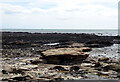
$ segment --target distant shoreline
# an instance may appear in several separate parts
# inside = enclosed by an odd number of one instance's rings
[[[79,33],[80,34],[74,33],[37,33],[21,32],[2,32],[2,39],[4,40],[3,43],[3,44],[7,45],[5,44],[8,44],[12,46],[11,42],[13,42],[17,41],[17,42],[21,41],[27,43],[25,42],[29,42],[31,44],[38,42],[41,43],[46,43],[44,44],[49,43],[58,43],[62,41],[63,42],[72,42],[72,41],[74,42],[85,43],[85,44],[90,41],[93,42],[91,41],[95,42],[93,41],[101,42],[105,42],[116,43],[117,40],[114,40],[119,38],[119,36],[99,36],[95,34]],[[27,46],[29,47],[30,45],[25,46],[27,47]]]
[[[36,33],[78,33],[76,34],[82,33],[91,34],[95,34],[101,36],[117,36],[118,34],[118,30],[116,29],[2,29],[1,32],[23,32]]]

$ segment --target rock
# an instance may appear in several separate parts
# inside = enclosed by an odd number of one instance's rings
[[[54,82],[60,82],[65,79],[62,78],[55,78],[51,81]]]
[[[89,60],[86,60],[82,63],[93,63]]]
[[[84,77],[79,76],[75,76],[77,77],[71,75],[67,75],[65,76],[61,76],[62,79],[63,77],[63,79],[68,81],[69,82],[69,81],[74,82],[74,80],[79,80],[83,78]]]
[[[98,61],[108,61],[110,59],[106,57],[101,57],[103,58],[99,58]]]
[[[81,66],[86,67],[91,67],[95,65],[91,63],[90,63],[82,63]]]
[[[86,47],[84,48],[82,48],[82,52],[89,52],[93,49]]]
[[[59,48],[55,49],[52,49],[41,52],[43,53],[43,59],[44,59],[48,62],[46,63],[53,64],[67,64],[80,63],[84,61],[82,60],[84,60],[90,55],[87,53],[82,51],[87,51],[91,49],[89,48]]]
[[[85,44],[86,47],[97,48],[99,47],[99,44]]]
[[[27,71],[28,70],[21,69],[13,68],[12,71],[8,72],[11,73],[19,74],[17,73],[21,74],[24,74],[26,70]]]
[[[7,74],[9,73],[5,70],[2,70],[2,74]]]
[[[117,76],[120,80],[120,73],[118,73]]]
[[[68,46],[71,48],[79,48],[85,46],[83,44],[77,43],[72,43],[72,44]]]
[[[97,68],[94,69],[100,71],[101,71],[103,70],[99,67]]]
[[[43,60],[37,59],[35,60],[30,60],[31,64],[38,64],[43,63]]]
[[[101,71],[97,73],[99,74],[97,75],[101,75],[99,76],[103,75],[107,75],[107,76],[111,73],[107,72],[103,72]]]
[[[98,67],[102,66],[100,62],[96,62],[94,66],[94,67]]]
[[[29,42],[17,41],[13,42],[9,42],[9,44],[15,45],[13,44],[18,45],[24,45],[29,44]]]
[[[11,78],[12,80],[19,81],[24,81],[32,79],[32,77],[28,75],[24,76],[18,75],[20,76],[15,76]]]
[[[85,46],[93,48],[97,48],[110,46],[113,45],[112,41],[104,41],[97,40],[93,41],[90,41],[85,43]]]
[[[113,42],[115,44],[120,44],[120,40],[118,39],[114,39]]]
[[[26,70],[27,71],[29,70],[23,69],[12,67],[8,69],[4,68],[6,69],[2,70],[3,75],[4,74],[8,74],[10,73],[17,74],[24,74]]]
[[[31,44],[31,47],[40,47],[42,45],[38,44]]]
[[[18,69],[22,69],[28,71],[26,70],[34,69],[38,68],[38,65],[25,65],[23,66]]]
[[[52,68],[49,69],[56,70],[63,71],[67,71],[64,67],[60,66],[56,66]]]
[[[70,66],[70,71],[77,71],[81,68],[78,66],[72,66],[71,68]]]
[[[103,67],[104,70],[113,70],[119,72],[120,70],[120,65],[113,64],[109,64]]]

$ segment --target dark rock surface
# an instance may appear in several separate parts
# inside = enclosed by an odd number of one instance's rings
[[[4,81],[17,82],[21,81],[26,82],[53,82],[53,81],[57,82],[63,80],[71,80],[90,79],[119,79],[120,77],[120,59],[116,57],[108,58],[103,56],[112,54],[109,53],[102,56],[100,55],[96,57],[94,57],[90,55],[85,56],[85,58],[83,58],[82,63],[71,65],[66,65],[63,63],[69,63],[69,61],[68,62],[64,62],[62,61],[68,60],[72,57],[68,55],[60,57],[60,54],[56,54],[63,64],[61,65],[53,64],[48,64],[46,60],[46,59],[51,60],[53,59],[56,63],[56,60],[54,60],[55,56],[55,55],[50,58],[50,53],[48,57],[43,54],[43,52],[44,52],[51,49],[55,49],[64,48],[64,49],[69,48],[75,49],[80,48],[80,49],[86,46],[87,48],[89,45],[90,48],[81,50],[78,54],[82,55],[86,53],[89,54],[89,50],[91,53],[91,49],[92,47],[92,50],[96,48],[100,50],[96,51],[97,54],[101,50],[100,48],[108,47],[108,50],[112,44],[119,43],[120,36],[98,36],[94,34],[81,34],[61,33],[39,33],[15,32],[3,32],[2,35],[2,43],[3,49],[0,50],[2,53],[1,61],[2,65],[1,72],[2,70],[2,76],[0,73],[0,81]],[[75,55],[75,58],[72,58],[71,62],[74,63],[73,59],[77,59],[82,58]],[[69,50],[67,53],[71,51],[73,50]],[[106,48],[105,51],[107,50]],[[62,52],[57,52],[60,53]],[[65,55],[65,51],[64,54]]]
[[[60,45],[55,47],[61,47],[66,45],[70,43],[68,42],[74,41],[72,42],[84,43],[87,45],[85,46],[92,47],[103,47],[112,45],[114,43],[119,43],[120,36],[98,36],[94,34],[86,34],[80,33],[82,34],[62,33],[36,33],[20,32],[2,32],[2,42],[3,48],[24,48],[34,46],[41,46],[41,48],[43,44],[52,43],[56,43],[56,42],[60,43]]]

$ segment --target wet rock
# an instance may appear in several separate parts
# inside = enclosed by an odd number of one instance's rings
[[[113,45],[112,41],[108,41],[106,40],[107,41],[97,40],[95,41],[90,41],[85,43],[85,46],[89,47],[96,48],[104,47]]]
[[[98,67],[102,66],[100,62],[96,62],[94,66],[94,67]]]
[[[100,71],[101,71],[103,70],[99,67],[97,68],[94,69]]]
[[[84,44],[78,43],[71,43],[73,44],[69,45],[69,47],[74,48],[79,48],[84,46]]]
[[[89,55],[89,54],[85,52],[81,52],[84,50],[85,51],[86,50],[87,52],[89,48],[60,48],[56,49],[52,49],[41,52],[43,53],[43,59],[46,59],[47,63],[56,64],[65,64],[80,63],[84,61],[82,60],[85,60]]]
[[[28,42],[20,41],[17,41],[13,42],[9,42],[9,44],[14,45],[25,45],[30,43]]]
[[[18,69],[22,69],[27,71],[28,70],[34,69],[38,68],[38,65],[25,65],[21,67]]]
[[[113,70],[119,72],[120,70],[120,65],[113,64],[109,64],[103,67],[104,70]]]
[[[8,73],[12,73],[19,74],[17,73],[21,74],[24,74],[26,70],[27,72],[28,70],[21,69],[13,68],[11,69],[13,70]]]
[[[107,76],[111,73],[107,72],[100,71],[99,73],[98,71],[98,75],[102,76],[103,75],[107,75]]]
[[[120,44],[120,39],[119,41],[120,37],[119,39],[114,39],[113,42],[115,44]]]
[[[18,75],[20,76],[14,76],[10,79],[17,81],[24,81],[32,79],[32,77],[28,75],[24,76]]]
[[[86,60],[82,63],[93,63],[89,60]]]
[[[92,51],[92,49],[87,47],[88,48],[84,48],[83,47],[82,52],[88,52]]]
[[[4,70],[2,70],[2,72],[3,74],[9,74],[9,73],[13,73],[13,74],[24,74],[25,73],[25,71],[29,71],[27,69],[20,69],[20,68],[16,68],[16,67],[10,67],[8,66],[8,68],[5,68]],[[9,69],[8,68],[9,68]]]
[[[91,67],[95,65],[91,63],[90,63],[82,63],[81,66],[86,67]]]
[[[101,57],[103,58],[99,58],[98,61],[108,61],[110,59],[106,57]]]
[[[43,60],[39,59],[35,59],[37,60],[30,60],[31,64],[38,64],[43,63]]]
[[[79,76],[75,76],[77,77],[71,75],[67,75],[65,76],[61,76],[61,78],[65,79],[63,80],[68,80],[68,81],[69,82],[69,80],[78,80],[82,79],[84,77]]]
[[[117,76],[120,80],[120,73],[118,73]]]
[[[97,48],[99,47],[99,44],[85,44],[86,47]]]
[[[77,71],[81,68],[78,66],[72,66],[71,68],[70,66],[70,71]]]
[[[2,74],[7,74],[9,73],[5,70],[2,70]]]
[[[60,66],[56,66],[52,68],[49,69],[52,70],[56,70],[63,71],[67,71],[64,67]]]
[[[60,82],[65,79],[61,78],[55,78],[50,82]]]
[[[42,45],[38,44],[31,44],[31,47],[40,47]]]

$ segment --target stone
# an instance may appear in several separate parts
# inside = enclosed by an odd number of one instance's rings
[[[98,67],[102,66],[100,62],[96,62],[94,66],[94,67]]]
[[[85,46],[93,48],[98,48],[99,46],[99,44],[85,44]]]
[[[103,58],[99,58],[98,61],[108,61],[110,59],[106,57],[101,57]]]
[[[85,43],[85,46],[93,48],[97,48],[109,46],[113,45],[112,41],[104,41],[97,40],[93,41],[90,41]]]
[[[17,81],[24,81],[32,79],[32,77],[28,75],[24,76],[21,75],[17,76],[17,75],[13,77],[10,79]]]
[[[18,69],[22,69],[28,71],[26,70],[34,69],[38,68],[38,65],[25,65],[23,66]]]
[[[113,64],[109,64],[103,67],[104,70],[113,70],[119,72],[120,72],[120,65]]]
[[[44,59],[48,62],[46,63],[53,64],[72,64],[75,63],[73,64],[78,63],[82,63],[84,59],[85,60],[89,55],[87,52],[89,49],[89,51],[92,49],[85,47],[81,48],[64,48],[50,49],[42,52],[43,56],[42,54],[43,58]]]
[[[27,70],[15,68],[13,68],[11,69],[13,70],[8,73],[20,74],[24,74],[26,72],[24,71],[28,71]]]
[[[89,52],[93,49],[91,48],[85,47],[87,48],[82,48],[82,52]]]
[[[91,63],[90,63],[82,63],[81,66],[86,67],[91,67],[95,65]]]
[[[84,44],[76,43],[72,43],[72,44],[68,46],[71,48],[76,48],[74,47],[79,48],[84,46]]]
[[[77,71],[81,68],[78,66],[72,66],[71,68],[70,66],[70,71]]]
[[[52,68],[49,69],[56,70],[63,71],[67,71],[64,67],[60,66],[56,66]]]
[[[9,73],[5,70],[2,70],[2,74],[7,74]]]
[[[37,59],[35,60],[30,60],[31,64],[39,64],[43,62],[43,60]]]
[[[117,76],[120,80],[120,73],[118,73]]]
[[[104,72],[100,71],[99,73],[98,71],[98,75],[101,75],[99,76],[103,75],[107,75],[107,76],[111,73],[109,72]]]

